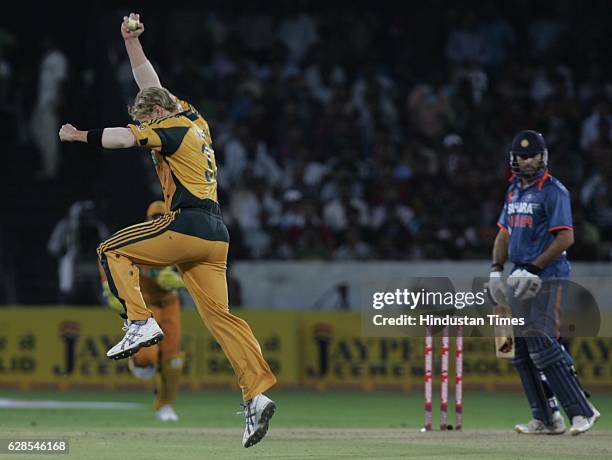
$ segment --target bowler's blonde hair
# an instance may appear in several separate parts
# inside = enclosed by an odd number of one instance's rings
[[[128,107],[128,111],[131,117],[137,121],[145,117],[149,117],[153,114],[153,110],[156,105],[172,113],[175,113],[181,111],[181,107],[174,96],[165,88],[157,87],[147,87],[139,91],[134,100],[133,105]]]

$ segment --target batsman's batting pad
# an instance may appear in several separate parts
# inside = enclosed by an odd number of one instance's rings
[[[549,405],[553,412],[561,410],[559,408],[557,399],[549,385],[544,374],[540,371],[540,376],[545,394],[548,400]]]
[[[527,337],[526,340],[530,356],[536,367],[543,372],[553,392],[557,397],[561,405],[570,419],[577,415],[581,415],[591,417],[593,413],[583,391],[574,374],[569,367],[565,356],[558,341],[545,337]]]
[[[574,366],[573,359],[569,353],[560,340],[561,347],[565,358],[571,373],[574,375],[584,394],[587,399],[591,397],[588,391],[586,391],[579,378],[577,374],[577,372]]]
[[[168,404],[172,404],[175,402],[177,394],[184,362],[184,353],[181,352],[177,355],[162,358],[159,372],[161,378],[156,392],[155,409],[158,410],[164,405]]]
[[[530,406],[533,418],[541,421],[548,425],[552,424],[552,411],[548,402],[539,372],[530,359],[524,338],[518,337],[516,339],[515,358],[511,361],[519,374],[528,401]]]

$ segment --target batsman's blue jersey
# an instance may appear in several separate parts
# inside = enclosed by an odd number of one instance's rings
[[[518,266],[525,265],[533,262],[553,241],[555,230],[573,229],[570,196],[568,191],[560,181],[545,172],[542,177],[526,187],[522,188],[518,177],[512,179],[507,191],[504,206],[498,221],[498,226],[509,233],[509,260]],[[553,277],[566,277],[570,275],[570,265],[564,253],[542,270],[542,276]]]

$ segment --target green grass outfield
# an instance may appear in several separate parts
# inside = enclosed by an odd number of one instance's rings
[[[143,392],[87,392],[69,393],[0,391],[0,398],[137,402],[145,404],[141,408],[129,410],[51,409],[0,409],[0,438],[31,437],[69,439],[71,453],[62,456],[0,454],[0,458],[23,459],[59,458],[72,459],[186,460],[260,458],[287,459],[517,459],[612,459],[612,394],[599,393],[593,396],[593,401],[603,414],[593,431],[580,436],[518,436],[512,429],[515,423],[530,419],[527,404],[520,393],[466,393],[464,400],[464,432],[419,433],[423,419],[422,397],[420,393],[409,394],[392,392],[361,393],[357,392],[271,392],[270,396],[276,400],[278,408],[267,437],[259,444],[246,450],[241,446],[244,418],[234,413],[239,409],[239,393],[222,391],[180,394],[175,408],[181,419],[179,423],[164,423],[154,420],[150,395]]]

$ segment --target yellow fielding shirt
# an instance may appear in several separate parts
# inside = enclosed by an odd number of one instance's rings
[[[217,167],[209,128],[207,123],[195,108],[185,101],[178,100],[183,110],[177,114],[158,118],[137,125],[129,124],[128,127],[137,139],[137,145],[151,149],[151,153],[162,188],[166,209],[173,210],[184,207],[198,207],[202,201],[208,199],[217,202]]]

